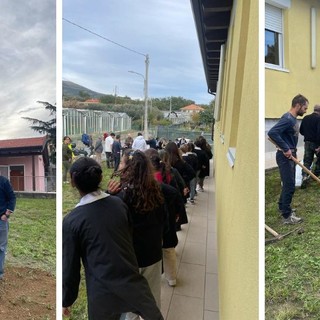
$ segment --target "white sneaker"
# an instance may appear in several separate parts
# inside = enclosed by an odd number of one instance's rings
[[[176,286],[176,280],[168,280],[168,282],[169,286],[173,287]]]
[[[295,224],[299,223],[303,221],[303,219],[294,215],[291,212],[291,214],[288,218],[284,219],[283,220],[283,224]]]

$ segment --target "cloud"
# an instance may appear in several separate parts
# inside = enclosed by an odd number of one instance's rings
[[[44,113],[36,102],[37,100],[47,101],[53,104],[56,102],[56,68],[55,59],[56,45],[55,22],[55,10],[56,2],[52,0],[48,1],[38,1],[34,0],[25,2],[18,2],[4,0],[1,4],[1,14],[0,25],[2,37],[7,40],[1,42],[0,49],[1,56],[0,65],[1,70],[0,79],[2,86],[0,97],[2,116],[0,120],[0,139],[24,137],[38,135],[29,129],[30,124],[25,120],[21,118],[21,112],[25,116],[39,118],[48,116],[47,111]]]
[[[160,2],[155,0],[144,1],[140,0],[134,1],[125,0],[120,2],[115,0],[88,2],[83,1],[75,9],[75,1],[64,1],[63,13],[65,18],[74,22],[108,39],[116,42],[140,53],[149,55],[150,60],[149,71],[149,96],[156,97],[163,97],[172,95],[185,97],[200,103],[209,103],[213,97],[207,93],[207,88],[193,16],[190,2],[164,0]],[[141,97],[143,93],[143,79],[136,75],[127,73],[130,69],[145,76],[145,57],[109,42],[64,21],[63,26],[63,77],[93,90],[111,94],[117,85],[120,95],[127,95],[133,97]]]

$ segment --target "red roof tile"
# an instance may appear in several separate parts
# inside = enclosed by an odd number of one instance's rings
[[[186,106],[182,108],[179,109],[185,111],[191,110],[189,111],[202,111],[205,109],[197,105],[193,104],[190,105]]]
[[[85,101],[87,103],[99,103],[100,101],[101,100],[97,99],[92,98]]]
[[[0,140],[0,148],[4,148],[8,149],[11,148],[30,147],[44,146],[46,140],[46,136],[42,136],[44,137],[23,138],[16,139]]]

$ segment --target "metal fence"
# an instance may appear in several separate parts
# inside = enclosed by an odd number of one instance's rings
[[[79,135],[85,133],[89,134],[107,132],[121,132],[131,130],[131,125],[132,119],[126,113],[110,112],[96,110],[82,109],[64,108],[62,113],[63,119],[63,135],[72,135],[70,136]]]
[[[158,126],[157,130],[156,131],[156,136],[160,138],[164,137],[168,140],[172,140],[173,141],[178,138],[184,137],[193,141],[201,135],[206,139],[209,144],[213,143],[212,137],[212,133],[210,132],[205,132],[198,130],[187,130],[180,127],[182,126],[178,126],[172,125],[174,126]]]

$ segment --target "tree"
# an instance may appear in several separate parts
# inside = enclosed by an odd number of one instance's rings
[[[208,126],[212,124],[214,120],[214,116],[213,111],[212,109],[205,109],[205,110],[199,113],[199,121],[200,123],[205,125]]]
[[[79,95],[84,101],[90,99],[91,97],[89,93],[85,91],[81,90],[79,91]]]
[[[51,147],[51,153],[50,157],[51,163],[55,164],[56,162],[56,110],[56,106],[53,105],[47,102],[40,101],[36,101],[41,104],[44,105],[45,109],[49,111],[50,115],[52,118],[47,121],[45,121],[33,118],[25,117],[21,117],[24,119],[32,123],[32,125],[29,127],[33,130],[40,133],[41,134],[46,134],[47,136],[47,140]]]

